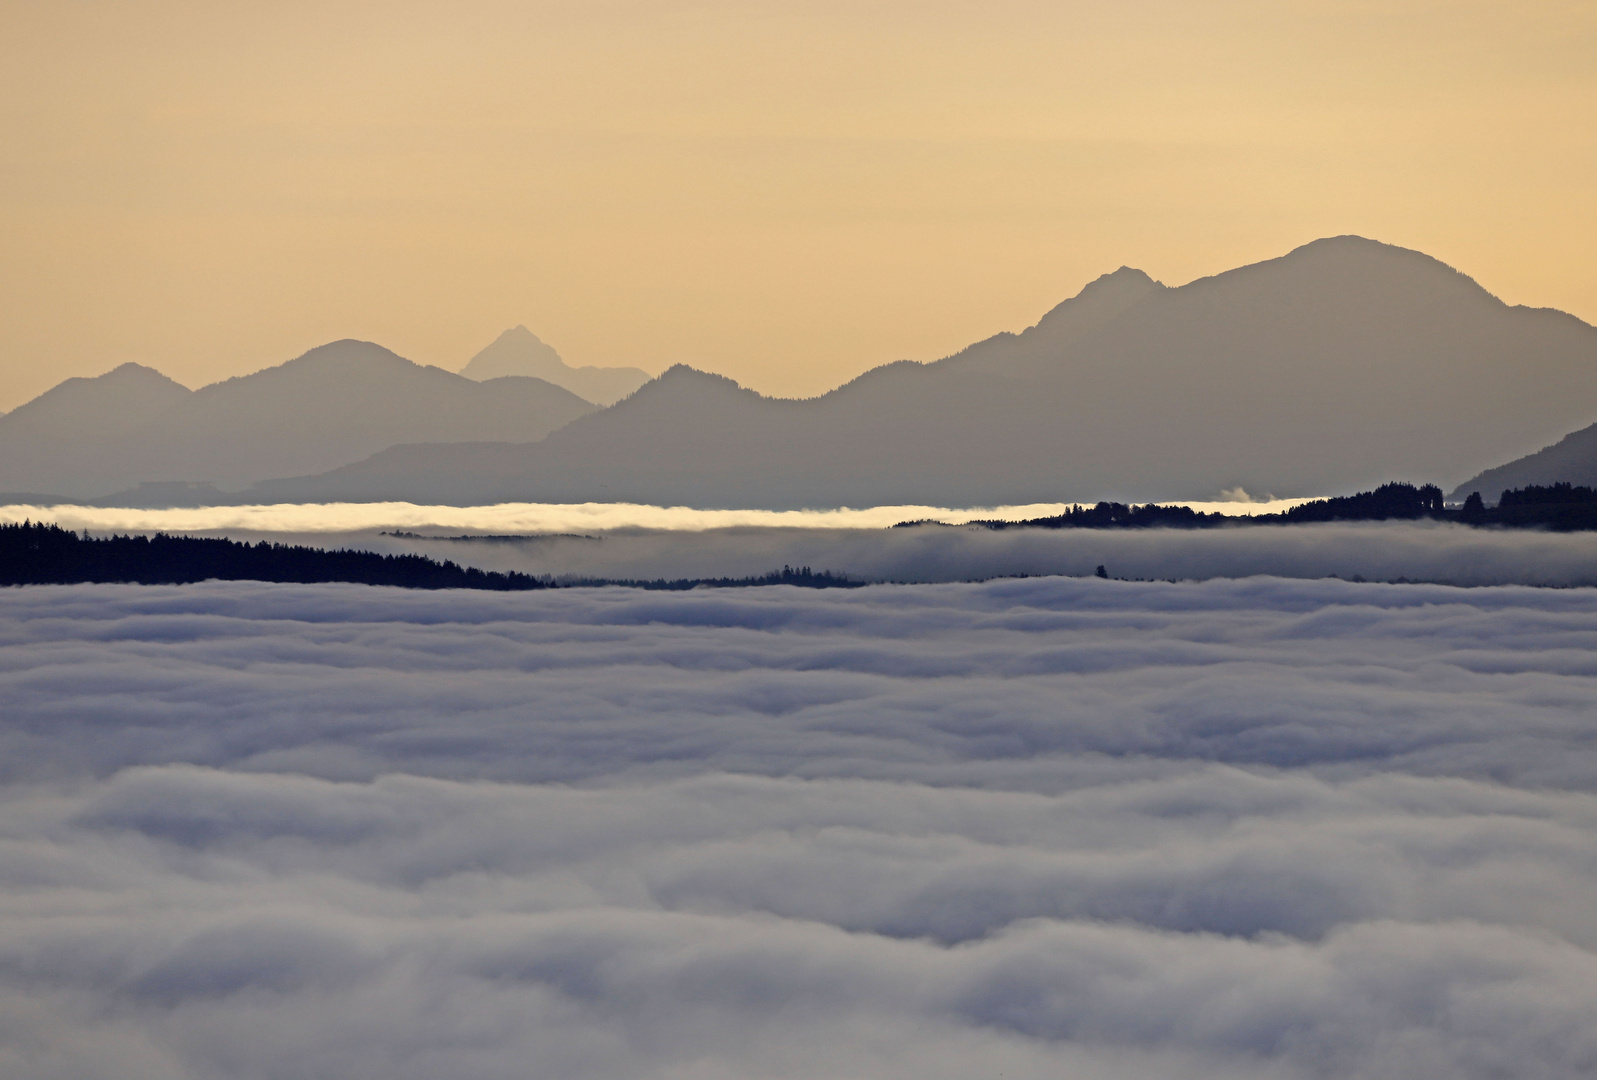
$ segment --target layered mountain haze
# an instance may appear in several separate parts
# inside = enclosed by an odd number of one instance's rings
[[[1294,497],[1367,489],[1394,477],[1448,484],[1538,449],[1597,417],[1597,329],[1558,311],[1507,306],[1464,275],[1425,255],[1353,236],[1311,242],[1285,256],[1171,288],[1128,266],[1097,279],[1021,333],[1000,333],[934,363],[888,363],[812,400],[769,399],[724,377],[678,365],[652,381],[638,368],[573,368],[522,325],[504,333],[457,374],[415,364],[371,342],[336,341],[276,367],[191,391],[151,369],[128,364],[96,379],[72,379],[0,419],[0,491],[154,506],[212,502],[391,501],[461,505],[507,502],[630,502],[710,508],[784,509],[913,504],[956,507],[1079,501],[1206,500],[1229,488]],[[1521,468],[1470,482],[1490,487],[1597,478],[1580,433]]]
[[[1597,415],[1597,329],[1558,311],[1507,306],[1463,274],[1422,253],[1349,236],[1316,241],[1283,256],[1171,289],[1128,267],[1099,279],[1020,334],[1002,333],[935,363],[900,362],[875,369],[826,395],[803,401],[766,398],[722,377],[677,366],[610,409],[582,418],[535,445],[400,446],[325,475],[263,484],[252,495],[280,501],[409,501],[445,503],[631,501],[710,507],[797,508],[915,503],[954,506],[1100,499],[1202,499],[1236,486],[1283,496],[1350,492],[1399,476],[1453,484],[1486,466],[1535,449]]]
[[[183,481],[236,490],[268,477],[332,469],[401,442],[483,439],[529,442],[594,409],[588,401],[542,380],[519,375],[478,382],[441,369],[418,365],[372,343],[346,340],[319,347],[288,363],[191,391],[150,369],[127,364],[99,378],[70,380],[0,419],[0,490],[42,492],[77,498],[99,498],[151,481]]]
[[[523,324],[506,331],[469,361],[460,373],[468,378],[484,380],[508,376],[527,376],[539,378],[565,388],[580,397],[602,406],[610,405],[636,390],[650,379],[649,374],[641,369],[629,367],[606,368],[587,366],[575,368],[567,365],[558,352],[534,335]]]

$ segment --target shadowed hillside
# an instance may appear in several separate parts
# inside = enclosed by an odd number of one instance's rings
[[[1474,490],[1490,497],[1504,490],[1529,486],[1558,484],[1597,485],[1597,423],[1567,435],[1556,443],[1529,455],[1485,471],[1458,486],[1449,498],[1458,501]]]

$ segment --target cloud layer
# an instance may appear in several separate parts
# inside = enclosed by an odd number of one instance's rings
[[[1258,579],[1174,585],[1052,578],[816,593],[787,588],[654,595],[610,588],[531,595],[422,594],[354,586],[59,587],[0,591],[0,1072],[9,1077],[578,1077],[599,1076],[1572,1077],[1597,1069],[1597,593]]]
[[[753,509],[708,510],[627,503],[511,503],[466,507],[381,502],[377,503],[296,503],[163,509],[15,504],[0,506],[0,521],[49,521],[74,530],[156,532],[235,530],[308,534],[387,530],[423,527],[501,533],[553,533],[624,529],[695,531],[734,528],[881,529],[906,521],[930,519],[957,524],[974,520],[1020,520],[1061,514],[1071,503],[1046,503],[963,509],[917,505],[895,505],[850,509],[777,511]],[[1253,499],[1239,488],[1225,493],[1226,501],[1180,503],[1204,512],[1232,514],[1276,513],[1310,499]]]
[[[1597,534],[1473,528],[1443,523],[1352,523],[1201,530],[989,530],[973,527],[889,528],[898,522],[928,518],[954,522],[980,518],[1022,519],[1059,512],[1061,506],[1041,505],[964,511],[912,506],[833,511],[710,511],[617,504],[552,505],[524,504],[460,508],[391,504],[291,505],[155,511],[74,507],[0,507],[0,520],[48,520],[76,530],[151,532],[162,530],[394,553],[414,552],[488,570],[513,570],[568,579],[705,578],[761,575],[786,564],[826,569],[871,581],[948,582],[1026,575],[1086,575],[1102,563],[1116,578],[1193,580],[1266,574],[1281,577],[1420,581],[1466,585],[1597,586]],[[1189,504],[1211,511],[1279,510],[1288,502]],[[465,542],[446,538],[460,535],[521,536],[520,540]],[[426,534],[433,539],[387,535],[396,530]]]
[[[873,530],[740,527],[700,531],[622,530],[579,536],[551,536],[516,542],[460,542],[361,535],[288,537],[296,542],[345,545],[394,552],[415,552],[495,570],[516,570],[559,577],[666,578],[758,575],[784,565],[821,567],[872,581],[947,582],[1025,575],[1088,575],[1101,563],[1113,577],[1187,580],[1260,575],[1306,578],[1360,577],[1373,581],[1407,580],[1472,585],[1522,584],[1564,586],[1597,584],[1597,534],[1470,528],[1451,524],[1391,522],[1233,528],[1214,530],[1006,530],[927,527]]]

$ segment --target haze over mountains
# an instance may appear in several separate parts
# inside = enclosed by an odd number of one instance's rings
[[[347,340],[324,345],[281,365],[191,391],[150,368],[128,363],[96,379],[71,379],[0,418],[0,491],[45,493],[76,498],[97,499],[149,481],[191,481],[235,490],[269,477],[332,469],[401,442],[491,439],[523,442],[538,439],[596,407],[568,391],[536,378],[517,376],[478,382],[441,369],[417,365],[373,343]]]
[[[1597,329],[1558,311],[1507,306],[1462,274],[1423,254],[1352,236],[1315,241],[1284,256],[1171,289],[1128,267],[1102,277],[1019,334],[1002,333],[933,363],[889,363],[813,400],[768,399],[723,377],[678,365],[652,381],[639,369],[573,368],[523,326],[504,333],[457,374],[414,364],[373,343],[337,341],[280,366],[191,392],[152,369],[126,365],[97,379],[72,379],[0,419],[0,490],[97,499],[152,481],[191,481],[233,491],[148,492],[116,498],[243,502],[400,501],[453,504],[610,501],[777,509],[914,503],[954,507],[1056,501],[1204,499],[1234,487],[1281,496],[1338,494],[1398,478],[1451,484],[1532,451],[1597,418]],[[616,404],[597,411],[577,390]]]
[[[814,400],[770,400],[719,376],[677,366],[609,409],[584,417],[537,443],[396,447],[324,475],[262,484],[251,495],[280,501],[387,500],[448,503],[619,501],[780,508],[909,503],[956,506],[1062,500],[1206,498],[1233,486],[1284,496],[1336,493],[1401,478],[1451,483],[1538,447],[1597,416],[1597,330],[1564,312],[1507,306],[1464,275],[1424,254],[1355,236],[1311,242],[1284,256],[1171,289],[1128,267],[1099,279],[1020,334],[1001,333],[934,364],[890,363]]]
[[[586,400],[602,406],[610,405],[636,390],[650,379],[648,372],[632,367],[570,367],[553,348],[539,339],[522,324],[499,335],[495,341],[475,355],[460,372],[469,379],[484,380],[508,376],[527,376],[539,378],[567,389]]]

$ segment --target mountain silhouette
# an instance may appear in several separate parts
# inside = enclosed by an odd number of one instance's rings
[[[113,481],[96,481],[96,477],[115,470],[106,468],[121,441],[177,407],[189,397],[192,391],[150,367],[126,362],[102,376],[70,378],[0,418],[0,490],[26,490],[64,494],[102,494],[120,485]],[[43,496],[32,496],[25,501],[43,501]],[[21,496],[8,496],[6,501],[17,501]]]
[[[0,490],[48,491],[60,496],[91,499],[152,482],[175,482],[174,498],[193,499],[196,484],[236,490],[267,477],[325,470],[360,459],[398,442],[476,439],[532,441],[595,408],[561,387],[530,377],[504,377],[481,383],[438,368],[420,366],[372,343],[347,340],[318,347],[287,363],[191,391],[148,368],[128,364],[95,379],[71,379],[0,419]],[[164,490],[158,484],[141,489],[147,494]]]
[[[527,376],[539,378],[567,389],[584,399],[602,406],[612,404],[636,390],[651,378],[646,371],[630,367],[605,368],[589,366],[575,368],[568,366],[555,350],[535,336],[523,324],[506,331],[469,361],[460,373],[468,378],[483,380],[507,376]]]
[[[1487,503],[1495,502],[1503,491],[1535,486],[1542,487],[1560,483],[1591,487],[1597,485],[1597,423],[1567,435],[1561,440],[1534,453],[1485,471],[1459,485],[1449,496],[1450,501],[1461,501],[1473,492],[1479,492]]]
[[[620,402],[529,445],[397,446],[324,475],[263,483],[255,497],[450,502],[627,500],[671,504],[784,508],[909,503],[958,506],[1041,501],[1200,499],[1237,486],[1282,495],[1319,495],[1370,487],[1394,475],[1433,477],[1447,483],[1537,447],[1597,414],[1597,329],[1558,311],[1507,306],[1467,277],[1423,253],[1347,236],[1315,241],[1282,256],[1171,289],[1128,267],[1098,279],[1022,333],[1001,333],[935,363],[900,362],[880,367],[825,395],[807,400],[768,399],[719,376],[676,366]]]

